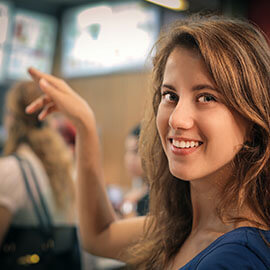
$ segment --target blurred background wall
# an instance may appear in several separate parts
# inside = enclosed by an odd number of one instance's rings
[[[130,180],[123,166],[124,146],[125,138],[131,128],[142,119],[145,102],[146,92],[149,86],[150,78],[150,69],[149,64],[145,64],[147,55],[143,48],[149,53],[151,48],[143,45],[139,38],[139,34],[146,35],[151,43],[162,27],[178,18],[182,18],[196,12],[207,12],[245,18],[252,21],[260,26],[269,37],[270,35],[270,0],[185,0],[185,10],[173,10],[141,0],[135,1],[98,1],[90,0],[86,1],[78,0],[0,0],[0,38],[0,104],[2,109],[5,91],[15,80],[28,79],[25,70],[25,65],[32,65],[66,79],[71,86],[83,97],[89,102],[95,112],[102,145],[105,173],[105,177],[108,184],[116,184],[126,188],[130,187]],[[98,10],[91,11],[86,17],[97,17],[95,22],[88,22],[80,21],[90,32],[91,40],[83,41],[83,32],[79,32],[75,25],[78,21],[77,15],[82,12],[81,7],[88,9],[103,6],[112,8],[108,16],[123,10],[118,5],[139,5],[138,13],[127,15],[117,22],[118,18],[108,23],[108,17],[101,15],[102,11]],[[104,38],[105,44],[96,45],[102,40],[101,36],[105,23],[107,28],[112,24],[117,24]],[[99,46],[108,49],[113,49],[116,58],[112,59],[104,51],[104,55],[98,53]],[[52,23],[40,28],[35,27],[43,20],[43,15],[52,19]],[[78,63],[74,62],[68,55],[73,54],[79,58]],[[112,69],[118,58],[123,65]],[[80,49],[76,47],[80,42],[85,46],[90,42],[88,47]],[[138,27],[133,34],[128,32],[134,25]],[[128,11],[135,11],[135,6],[129,6]],[[136,21],[140,13],[145,12],[141,19]],[[74,39],[79,39],[79,34],[81,39],[76,46]],[[103,59],[106,64],[98,62],[98,58]],[[8,30],[4,29],[8,19]],[[122,45],[114,44],[117,39]],[[2,7],[9,7],[9,12]],[[70,60],[63,63],[63,59]],[[84,58],[89,58],[87,63]],[[112,41],[106,38],[110,36]],[[34,43],[39,41],[39,45]],[[94,56],[94,60],[89,59]]]

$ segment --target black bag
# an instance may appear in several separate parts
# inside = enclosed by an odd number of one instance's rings
[[[5,237],[0,252],[0,270],[18,270],[22,269],[33,270],[48,270],[60,269],[81,270],[81,262],[79,245],[76,226],[60,226],[52,225],[51,218],[48,211],[47,206],[41,193],[35,174],[31,165],[27,160],[23,160],[19,157],[14,155],[19,162],[27,191],[32,203],[34,210],[39,222],[39,226],[17,226],[11,225],[8,232]],[[40,202],[40,208],[35,200],[29,184],[23,164],[23,162],[27,164],[29,168],[36,187]],[[41,210],[42,209],[44,214],[42,219]]]

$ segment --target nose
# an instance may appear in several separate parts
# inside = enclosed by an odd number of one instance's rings
[[[174,109],[171,114],[169,118],[169,126],[173,129],[175,130],[180,129],[189,129],[193,127],[194,125],[194,115],[193,110],[191,104],[186,103],[179,101]]]

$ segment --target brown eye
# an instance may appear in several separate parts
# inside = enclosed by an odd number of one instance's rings
[[[167,100],[165,101],[172,103],[170,102],[177,103],[179,99],[177,95],[175,93],[171,92],[167,92],[169,91],[165,92],[162,94],[163,99]]]
[[[197,102],[204,103],[215,102],[217,101],[215,97],[209,94],[203,94],[199,96],[197,100],[199,101]]]

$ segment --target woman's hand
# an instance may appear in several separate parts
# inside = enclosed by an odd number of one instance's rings
[[[59,111],[65,114],[73,123],[77,128],[83,125],[87,125],[94,121],[94,115],[91,109],[88,105],[86,101],[83,99],[69,87],[65,81],[56,77],[39,71],[33,68],[29,68],[28,71],[34,81],[38,83],[40,87],[44,94],[40,97],[27,106],[26,111],[29,114],[41,109],[41,113],[39,115],[39,119],[42,120],[49,114],[56,111]]]

